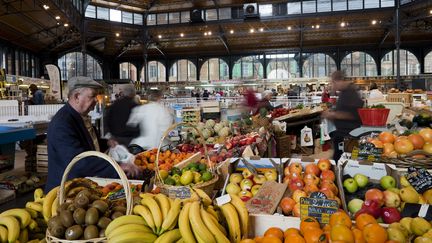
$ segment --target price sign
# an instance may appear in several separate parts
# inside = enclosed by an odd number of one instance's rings
[[[424,168],[420,169],[417,169],[411,166],[408,170],[409,174],[405,175],[408,181],[418,193],[423,193],[429,189],[432,188],[432,177],[430,173],[425,169]]]
[[[325,224],[329,223],[330,217],[332,214],[336,213],[339,207],[337,202],[338,201],[321,198],[312,198],[302,197],[300,200],[300,214],[301,218],[308,217],[313,217],[317,219],[321,224]]]
[[[161,192],[171,198],[178,198],[183,199],[192,197],[191,196],[191,192],[189,187],[181,186],[178,187],[174,189],[168,190],[164,188],[161,189]]]

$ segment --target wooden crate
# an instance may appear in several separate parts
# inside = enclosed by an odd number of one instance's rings
[[[280,158],[289,158],[291,154],[291,135],[285,135],[281,136],[277,136],[275,137],[276,143],[276,147],[277,157]]]
[[[36,171],[39,173],[47,173],[48,171],[48,152],[47,145],[39,145],[37,146],[36,163],[37,161]]]
[[[411,93],[388,93],[387,96],[387,101],[390,102],[400,102],[404,104],[406,108],[407,107],[411,107],[413,101],[413,97]]]

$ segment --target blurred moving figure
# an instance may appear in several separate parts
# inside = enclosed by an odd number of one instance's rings
[[[44,104],[44,95],[42,90],[38,89],[38,88],[35,84],[31,84],[29,87],[29,91],[30,90],[33,97],[30,100],[30,104],[33,105],[37,105]]]
[[[322,93],[322,103],[326,103],[330,102],[330,94],[327,88],[328,87],[324,87]]]
[[[380,99],[384,100],[384,96],[383,94],[378,88],[377,84],[374,82],[373,82],[370,87],[369,98],[370,99]]]
[[[149,103],[147,104],[136,107],[132,110],[132,112],[127,123],[128,125],[133,126],[139,125],[140,131],[140,135],[136,138],[131,141],[131,144],[136,144],[140,146],[145,150],[155,148],[157,148],[164,132],[166,131],[173,122],[173,118],[168,110],[164,106],[160,101],[163,96],[162,92],[159,90],[150,90],[149,97],[148,96]]]
[[[139,105],[137,104],[135,99],[136,93],[135,88],[133,84],[128,84],[121,87],[121,95],[107,110],[106,118],[107,131],[113,136],[110,138],[114,140],[118,143],[127,147],[130,143],[132,139],[139,136],[139,127],[127,125],[128,120],[133,108]]]
[[[356,86],[349,81],[345,79],[343,72],[339,71],[335,71],[331,76],[332,87],[335,91],[339,91],[338,99],[337,101],[335,110],[331,111],[328,110],[322,113],[322,117],[333,121],[336,127],[336,131],[332,132],[331,135],[334,151],[333,160],[338,161],[342,154],[344,150],[339,149],[339,143],[343,142],[344,138],[349,136],[349,132],[356,128],[361,127],[361,121],[357,109],[362,108],[364,103],[356,89]]]

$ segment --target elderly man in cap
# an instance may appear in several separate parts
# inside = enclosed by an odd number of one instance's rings
[[[95,106],[97,102],[97,91],[103,87],[100,84],[88,77],[74,77],[68,80],[69,93],[68,94],[68,102],[58,111],[49,124],[47,135],[48,145],[48,177],[45,190],[48,191],[54,187],[59,185],[65,169],[71,160],[77,155],[86,151],[99,151],[100,148],[97,136],[91,123],[91,119],[88,114]],[[96,176],[108,178],[116,178],[117,174],[113,167],[105,161],[95,158],[85,158],[74,166],[69,174],[69,178],[73,178],[91,176]],[[126,173],[135,176],[138,172],[137,167],[132,164],[121,163],[121,166]]]

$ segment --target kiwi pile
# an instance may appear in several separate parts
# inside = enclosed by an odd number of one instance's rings
[[[125,215],[126,211],[126,207],[122,205],[116,205],[107,200],[102,199],[98,196],[86,189],[84,189],[77,194],[73,200],[68,200],[57,209],[57,215],[50,219],[47,224],[50,232],[52,236],[62,239],[71,240],[87,240],[101,237],[105,237],[105,229],[112,220],[118,217]]]

